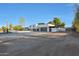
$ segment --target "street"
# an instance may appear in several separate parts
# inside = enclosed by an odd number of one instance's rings
[[[4,33],[6,34],[0,33],[0,55],[3,56],[73,56],[71,55],[76,56],[74,55],[78,56],[77,55],[79,56],[79,39],[78,34],[71,32],[61,33],[63,32],[59,33],[55,33],[41,32],[29,32],[25,33],[7,33],[9,34]]]

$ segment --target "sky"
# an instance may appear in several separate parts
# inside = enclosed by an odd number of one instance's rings
[[[24,17],[26,21],[25,20],[25,24],[26,28],[27,26],[39,23],[46,23],[50,21],[53,21],[53,18],[56,17],[60,18],[60,20],[66,24],[66,27],[70,27],[72,24],[72,20],[73,22],[75,14],[74,10],[75,8],[73,4],[66,4],[68,3],[64,4],[65,3],[61,4],[63,3],[58,4],[54,3],[8,3],[10,4],[6,3],[7,4],[3,3],[5,4],[1,3],[3,4],[0,3],[0,27],[4,25],[6,25],[6,20],[8,20],[9,24],[18,25],[19,23],[19,19],[20,17]]]

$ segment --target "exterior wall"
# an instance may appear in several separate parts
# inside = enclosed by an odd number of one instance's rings
[[[40,30],[42,32],[47,32],[47,27],[41,27]]]
[[[67,30],[64,28],[52,28],[52,31],[50,32],[65,32]]]
[[[57,32],[62,31],[66,31],[65,28],[55,28],[54,29],[55,25],[47,24],[43,25],[39,25],[35,24],[37,25],[32,25],[30,28],[30,30],[34,31],[45,32]]]
[[[51,28],[51,32],[58,32],[58,29],[56,28]]]
[[[49,27],[47,25],[47,32],[49,32]]]

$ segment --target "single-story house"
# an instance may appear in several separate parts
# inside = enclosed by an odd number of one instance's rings
[[[55,25],[53,24],[47,24],[43,23],[39,23],[34,25],[29,26],[29,28],[31,31],[35,31],[44,32],[54,32],[61,31],[65,31],[65,28],[55,28]]]

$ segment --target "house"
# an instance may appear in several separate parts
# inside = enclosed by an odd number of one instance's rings
[[[39,23],[34,25],[29,26],[29,28],[31,31],[35,31],[44,32],[51,32],[53,27],[54,29],[55,27],[55,25],[53,24],[47,24],[43,23]]]
[[[43,23],[39,23],[37,24],[36,24],[29,26],[29,29],[32,31],[45,32],[60,32],[58,31],[62,32],[60,31],[66,31],[65,28],[55,28],[55,25],[53,24],[47,24]]]

